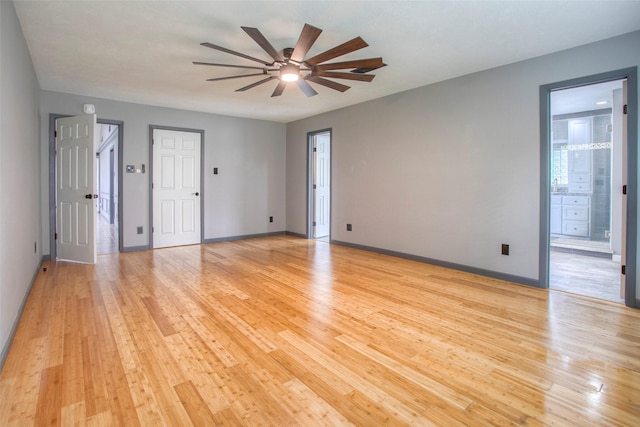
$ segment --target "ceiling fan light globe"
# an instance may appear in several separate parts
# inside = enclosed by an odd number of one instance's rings
[[[281,67],[280,72],[280,80],[287,82],[293,82],[299,80],[299,67],[292,64],[288,64]]]

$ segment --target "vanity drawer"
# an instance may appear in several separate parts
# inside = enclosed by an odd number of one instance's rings
[[[591,181],[591,174],[585,173],[576,173],[572,174],[570,179],[570,183],[590,183]]]
[[[591,182],[586,182],[582,183],[578,182],[570,182],[568,187],[568,191],[571,193],[591,193],[592,191],[592,186]]]
[[[563,234],[581,237],[587,237],[589,234],[589,226],[588,222],[580,221],[563,221]]]
[[[564,206],[563,209],[563,219],[569,221],[589,221],[589,208],[586,206]]]
[[[588,206],[589,204],[589,197],[587,196],[563,196],[562,204],[565,206],[569,206],[578,205]]]

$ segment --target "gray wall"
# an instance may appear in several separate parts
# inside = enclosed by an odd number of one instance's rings
[[[287,230],[296,233],[306,233],[306,132],[332,127],[332,240],[384,249],[523,278],[528,282],[538,280],[540,180],[539,85],[640,65],[640,31],[627,35],[427,86],[287,124]],[[510,243],[511,256],[500,255],[500,243]],[[347,233],[345,223],[353,223],[353,231]]]
[[[2,198],[0,205],[0,325],[0,366],[8,349],[8,341],[18,320],[18,316],[42,257],[40,239],[40,205],[39,201],[40,187],[38,122],[38,82],[12,2],[0,1],[0,194]]]
[[[43,231],[42,240],[45,254],[49,254],[49,196],[48,192],[49,114],[72,115],[82,114],[83,103],[95,104],[98,119],[123,121],[123,165],[150,166],[149,140],[149,125],[154,125],[204,130],[204,188],[202,192],[204,199],[204,236],[206,240],[284,231],[286,222],[285,211],[285,169],[286,129],[285,124],[142,105],[47,91],[41,91],[40,98],[42,193],[41,219]],[[144,247],[149,244],[149,174],[125,174],[123,178],[123,249]],[[136,234],[136,226],[143,226],[144,234]],[[213,167],[218,167],[219,175],[213,175]],[[274,223],[268,223],[269,215],[274,217]]]

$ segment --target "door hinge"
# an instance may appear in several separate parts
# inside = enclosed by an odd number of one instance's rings
[[[54,235],[54,240],[57,240],[58,234],[57,236],[57,232],[55,232]]]
[[[627,185],[623,185],[622,188],[622,194],[625,195],[627,194]]]
[[[317,226],[316,221],[313,221],[313,225],[314,227]]]
[[[623,114],[627,114],[627,105],[626,103],[623,107]]]
[[[621,267],[621,274],[625,275],[626,273],[626,267],[627,266],[623,265]]]
[[[54,138],[57,138],[57,130],[54,130]]]
[[[317,152],[317,147],[314,147],[313,150],[313,152]]]
[[[313,184],[313,188],[314,190],[317,189],[317,185],[315,184]]]
[[[152,183],[152,189],[154,189],[154,183]]]
[[[152,227],[152,233],[154,233],[154,228],[152,225],[151,229]]]

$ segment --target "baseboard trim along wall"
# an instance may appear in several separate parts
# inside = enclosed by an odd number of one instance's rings
[[[288,231],[286,231],[286,234],[289,235],[297,237],[306,239],[307,237],[307,235],[305,234]]]
[[[539,287],[539,281],[534,279],[478,268],[420,256],[394,251],[368,246],[334,240],[329,243],[381,254],[420,262],[461,271],[515,283],[533,287]]]
[[[29,286],[24,296],[16,317],[13,322],[13,324],[9,335],[7,341],[4,345],[0,354],[0,373],[3,368],[14,338],[22,315],[31,291],[43,263],[48,255],[47,256],[43,256],[40,262],[33,275]]]
[[[130,252],[144,251],[152,249],[147,245],[143,246],[139,246],[123,247],[122,251],[123,253]]]
[[[256,234],[241,235],[235,236],[223,237],[219,238],[205,239],[204,243],[206,244],[211,243],[228,242],[226,241],[242,240],[246,239],[266,237],[283,235],[287,232],[283,231],[279,231],[277,232],[272,232]]]

